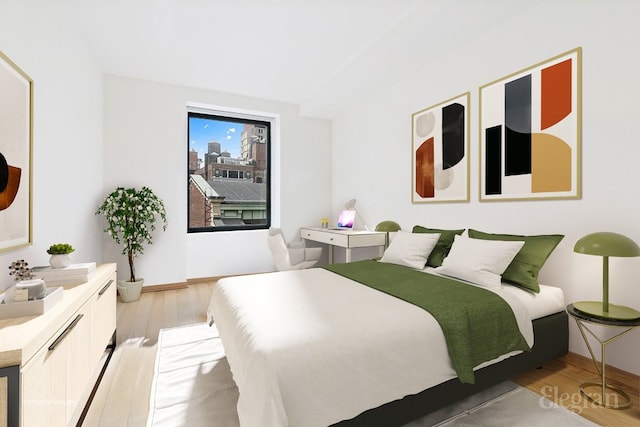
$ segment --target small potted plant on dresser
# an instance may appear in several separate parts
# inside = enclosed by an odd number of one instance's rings
[[[71,263],[71,258],[69,254],[75,251],[71,244],[63,243],[59,243],[57,244],[53,244],[47,249],[47,253],[51,256],[49,262],[52,268],[61,268],[68,267]]]
[[[117,244],[122,245],[122,254],[128,256],[129,274],[128,280],[118,280],[117,285],[121,300],[125,302],[135,301],[139,298],[141,289],[144,283],[144,279],[136,276],[134,261],[135,257],[143,253],[145,244],[152,244],[152,233],[155,229],[158,222],[161,222],[163,231],[167,226],[166,211],[162,200],[149,188],[145,186],[140,189],[119,187],[108,195],[95,213],[104,215],[107,225],[104,230],[112,237]]]

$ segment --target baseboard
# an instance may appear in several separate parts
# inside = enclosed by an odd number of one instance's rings
[[[235,275],[215,276],[209,277],[193,278],[187,279],[186,283],[187,283],[188,286],[203,283],[207,283],[212,282],[214,283],[221,279],[229,277],[244,276],[248,275],[246,274],[237,274]],[[262,274],[260,273],[250,273],[253,274]]]
[[[171,290],[184,289],[188,287],[188,283],[184,282],[178,283],[172,283],[168,284],[156,285],[143,286],[141,292],[154,292]]]
[[[188,279],[184,282],[166,284],[158,285],[147,285],[143,286],[141,292],[154,292],[171,290],[184,289],[191,285],[213,282],[214,283],[223,278],[233,276],[215,276],[211,277],[194,278]]]
[[[231,277],[229,276],[212,276],[214,277],[209,277],[193,278],[187,279],[186,282],[187,286],[199,284],[203,283],[216,282],[220,279],[227,277]]]
[[[594,364],[593,360],[589,357],[584,356],[570,351],[564,358],[565,362],[579,368],[593,373],[597,375],[598,373]],[[606,364],[606,373],[607,379],[611,379],[626,382],[630,379],[633,381],[640,382],[640,376],[608,364]]]

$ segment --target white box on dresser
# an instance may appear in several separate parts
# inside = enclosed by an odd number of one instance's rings
[[[12,319],[0,320],[0,427],[61,426],[66,426],[79,418],[85,403],[84,398],[93,386],[94,375],[106,348],[115,335],[116,323],[116,264],[104,264],[97,267],[95,276],[86,283],[64,291],[62,300],[42,315]]]

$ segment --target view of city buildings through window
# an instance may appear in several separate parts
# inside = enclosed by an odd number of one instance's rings
[[[188,231],[193,232],[268,228],[270,224],[269,158],[270,150],[270,122],[252,120],[189,112],[188,121]]]

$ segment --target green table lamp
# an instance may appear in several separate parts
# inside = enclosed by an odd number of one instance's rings
[[[386,233],[386,240],[385,247],[388,247],[389,243],[389,232],[396,232],[400,230],[401,230],[401,228],[399,224],[393,221],[389,220],[385,220],[376,225],[375,230],[376,231],[381,231]]]
[[[575,309],[582,312],[605,319],[620,320],[628,320],[640,318],[640,312],[632,308],[609,303],[609,256],[622,257],[633,257],[640,256],[640,247],[632,240],[627,237],[620,234],[609,232],[596,232],[585,236],[578,240],[574,247],[574,252],[592,255],[603,256],[603,302],[591,301],[583,301],[574,303]]]

